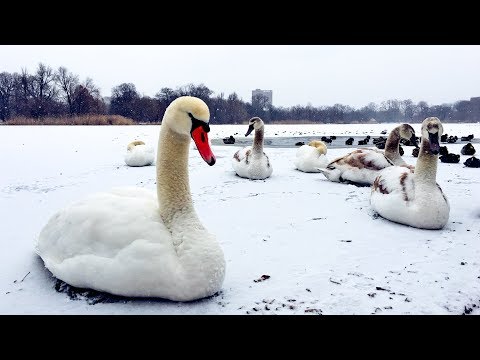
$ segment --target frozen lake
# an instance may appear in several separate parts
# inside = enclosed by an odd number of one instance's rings
[[[160,126],[70,126],[0,126],[0,152],[2,156],[2,174],[0,178],[0,264],[0,314],[338,314],[480,314],[480,169],[464,167],[463,163],[469,156],[461,155],[460,164],[438,164],[437,180],[451,204],[449,221],[442,230],[424,230],[393,223],[378,216],[369,206],[370,188],[329,182],[320,174],[306,174],[294,169],[295,148],[291,140],[304,141],[330,135],[349,137],[380,136],[380,131],[393,129],[397,124],[349,125],[266,125],[265,136],[273,142],[265,149],[274,169],[272,177],[258,182],[236,177],[231,165],[232,156],[241,146],[251,144],[254,135],[244,138],[248,125],[212,125],[210,134],[217,163],[210,168],[192,147],[189,164],[191,189],[195,207],[203,224],[221,243],[227,263],[226,276],[221,292],[213,297],[187,303],[150,299],[130,299],[101,301],[93,305],[83,296],[73,297],[55,289],[55,281],[34,251],[33,244],[43,226],[58,209],[93,192],[106,191],[115,186],[137,186],[155,190],[155,166],[134,168],[124,165],[123,158],[129,141],[140,139],[156,147]],[[474,145],[479,153],[480,124],[444,124],[444,132],[459,137],[475,134]],[[329,146],[327,156],[331,159],[349,152],[349,148]],[[241,138],[236,145],[220,144],[221,139],[230,135]],[[461,141],[447,145],[449,151],[460,155]],[[410,164],[416,164],[408,146],[403,157]],[[414,129],[419,133],[420,124],[413,124]],[[270,275],[269,279],[258,281],[263,275]]]

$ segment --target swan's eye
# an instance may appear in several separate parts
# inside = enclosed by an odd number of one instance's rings
[[[210,130],[209,124],[203,121],[201,121],[197,119],[190,113],[188,113],[188,114],[192,121],[192,125],[191,132],[193,132],[196,128],[201,127],[202,127],[204,131],[208,133]]]

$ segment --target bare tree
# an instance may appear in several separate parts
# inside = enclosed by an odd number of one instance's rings
[[[396,122],[401,120],[402,116],[400,109],[400,106],[401,102],[397,100],[388,100],[381,103],[380,109],[384,114],[384,120],[387,122]]]
[[[222,91],[220,94],[215,97],[211,99],[211,105],[210,112],[211,122],[218,124],[226,123],[226,101],[224,97],[224,93]]]
[[[347,112],[349,111],[350,107],[346,106],[347,105],[339,104],[338,103],[333,106],[329,108],[330,112],[331,121],[334,122],[340,122],[342,123]]]
[[[73,113],[77,115],[94,114],[105,113],[106,107],[102,99],[96,96],[93,96],[89,89],[83,85],[77,85],[72,95],[72,101]]]
[[[160,120],[160,122],[166,109],[171,102],[181,95],[176,91],[170,88],[166,87],[163,87],[155,96],[155,97],[158,102],[158,110],[160,115],[161,113]]]
[[[122,83],[112,89],[112,93],[110,107],[110,113],[120,115],[137,120],[138,118],[136,111],[137,100],[139,100],[140,96],[137,91],[135,85],[131,83]]]
[[[147,96],[143,96],[134,102],[135,112],[139,121],[146,122],[159,122],[163,114],[160,113],[160,106],[159,102],[155,99]]]
[[[166,87],[163,87],[155,96],[155,98],[162,103],[163,103],[167,106],[177,97],[180,95],[174,90],[170,88]]]
[[[87,77],[83,85],[89,92],[89,94],[95,98],[101,98],[100,91],[100,89],[94,84],[92,79],[88,77]]]
[[[79,80],[78,76],[70,72],[64,67],[59,67],[54,77],[55,81],[58,85],[63,93],[64,99],[66,100],[69,110],[69,114],[72,115],[74,114],[74,110],[73,103],[74,102],[73,95],[76,88],[79,84]]]
[[[400,104],[400,109],[404,116],[409,122],[413,122],[413,120],[418,111],[418,109],[411,99],[406,99],[408,100],[403,100]]]
[[[35,75],[29,75],[26,69],[22,69],[22,73],[20,77],[20,85],[24,96],[24,100],[30,109],[31,116],[36,118],[44,116],[52,109],[56,106],[55,102],[58,92],[55,86],[55,74],[51,68],[39,63],[37,70]]]
[[[54,85],[55,74],[52,68],[48,67],[41,63],[40,62],[35,75],[34,74],[34,79],[33,86],[35,98],[39,100],[40,106],[44,105],[44,102],[54,99],[58,92]]]
[[[30,109],[32,100],[31,91],[32,93],[31,87],[32,87],[31,83],[33,82],[33,76],[30,75],[25,68],[21,68],[21,73],[17,80],[17,84],[18,90],[17,89],[18,106],[21,111],[23,115],[30,115]]]
[[[248,114],[245,108],[244,104],[235,92],[228,96],[226,103],[225,119],[226,123],[242,123],[248,121]]]
[[[426,118],[430,116],[430,108],[427,102],[423,101],[419,101],[417,105],[417,113],[418,121],[421,122]]]
[[[9,118],[11,114],[12,110],[12,101],[14,93],[15,87],[15,79],[13,75],[3,71],[0,75],[0,119],[5,120]]]
[[[438,117],[442,122],[448,119],[450,116],[452,112],[452,106],[448,104],[443,104],[439,105],[436,105],[431,107],[431,109],[432,115]]]
[[[376,119],[377,115],[377,112],[378,108],[376,104],[372,102],[371,102],[366,106],[362,107],[361,109],[357,111],[357,115],[361,121],[368,121],[372,119],[378,120]]]

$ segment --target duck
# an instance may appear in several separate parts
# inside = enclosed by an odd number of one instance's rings
[[[271,176],[273,172],[273,168],[269,159],[269,158],[263,150],[264,140],[264,123],[262,119],[258,117],[253,117],[248,121],[249,126],[245,136],[246,137],[253,131],[255,130],[253,144],[253,146],[247,146],[235,152],[232,159],[232,166],[236,174],[241,177],[256,180],[265,179]]]
[[[330,181],[335,182],[343,182],[359,186],[371,186],[381,170],[387,167],[396,165],[412,169],[414,169],[414,166],[407,164],[399,154],[400,138],[410,139],[417,148],[417,139],[415,135],[415,130],[408,124],[401,124],[393,129],[388,136],[385,146],[384,152],[380,150],[370,148],[358,149],[351,152],[330,162],[325,168],[318,168],[321,173]]]
[[[436,180],[439,152],[439,141],[443,131],[442,122],[436,117],[428,117],[422,122],[421,131],[422,138],[419,153],[414,170],[401,166],[393,166],[383,169],[374,181],[371,191],[370,204],[374,211],[384,218],[394,222],[422,229],[441,229],[448,223],[450,206],[447,198]]]
[[[471,134],[467,136],[461,136],[461,141],[470,141],[475,137],[473,136],[475,135]]]
[[[236,140],[235,139],[231,134],[229,137],[226,137],[222,139],[225,145],[226,144],[234,144]]]
[[[461,152],[462,155],[474,155],[476,151],[476,150],[472,144],[473,143],[468,142],[467,144],[462,147]]]
[[[439,156],[440,161],[444,163],[459,163],[460,161],[460,156],[459,154],[449,153],[448,154]]]
[[[295,168],[298,170],[309,173],[319,172],[318,168],[323,168],[327,166],[329,162],[326,156],[327,150],[326,144],[322,141],[316,140],[312,140],[306,145],[299,147],[296,152],[296,157],[294,161]]]
[[[469,158],[463,163],[466,167],[479,168],[480,166],[480,159],[479,159],[474,156],[473,156]]]
[[[208,143],[210,111],[204,100],[191,96],[181,96],[172,101],[164,112],[159,135],[156,165],[156,192],[143,188],[127,186],[93,194],[82,200],[76,201],[55,213],[40,231],[35,247],[45,266],[55,277],[74,287],[91,289],[116,295],[131,297],[155,297],[176,301],[191,301],[211,296],[221,290],[225,274],[225,260],[223,250],[215,236],[204,227],[195,210],[190,189],[188,162],[191,138],[196,144],[200,155],[210,167],[217,161]]]
[[[148,166],[153,164],[155,159],[155,154],[154,150],[152,146],[147,146],[144,141],[138,140],[130,142],[127,146],[127,151],[124,157],[124,160],[127,166],[135,167]]]

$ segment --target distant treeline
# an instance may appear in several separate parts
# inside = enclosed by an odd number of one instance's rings
[[[60,66],[56,71],[40,62],[34,74],[30,74],[24,69],[19,73],[0,72],[0,120],[8,120],[16,118],[31,118],[35,119],[54,118],[61,118],[68,123],[68,119],[86,115],[118,115],[142,123],[150,123],[161,122],[166,107],[178,96],[189,95],[198,97],[205,101],[210,108],[212,124],[229,124],[242,123],[250,117],[259,116],[267,123],[278,122],[340,123],[393,122],[406,122],[417,123],[429,116],[435,116],[445,122],[480,122],[480,98],[459,101],[452,104],[429,105],[423,100],[416,104],[409,100],[387,100],[378,105],[372,102],[358,110],[348,105],[339,104],[318,107],[297,105],[289,108],[271,106],[266,98],[259,96],[254,97],[251,102],[245,102],[234,92],[226,97],[223,92],[217,95],[203,84],[198,85],[190,84],[173,89],[166,87],[161,88],[155,97],[141,96],[133,83],[123,83],[113,88],[109,98],[102,97],[98,88],[90,77],[81,82],[79,77]]]

